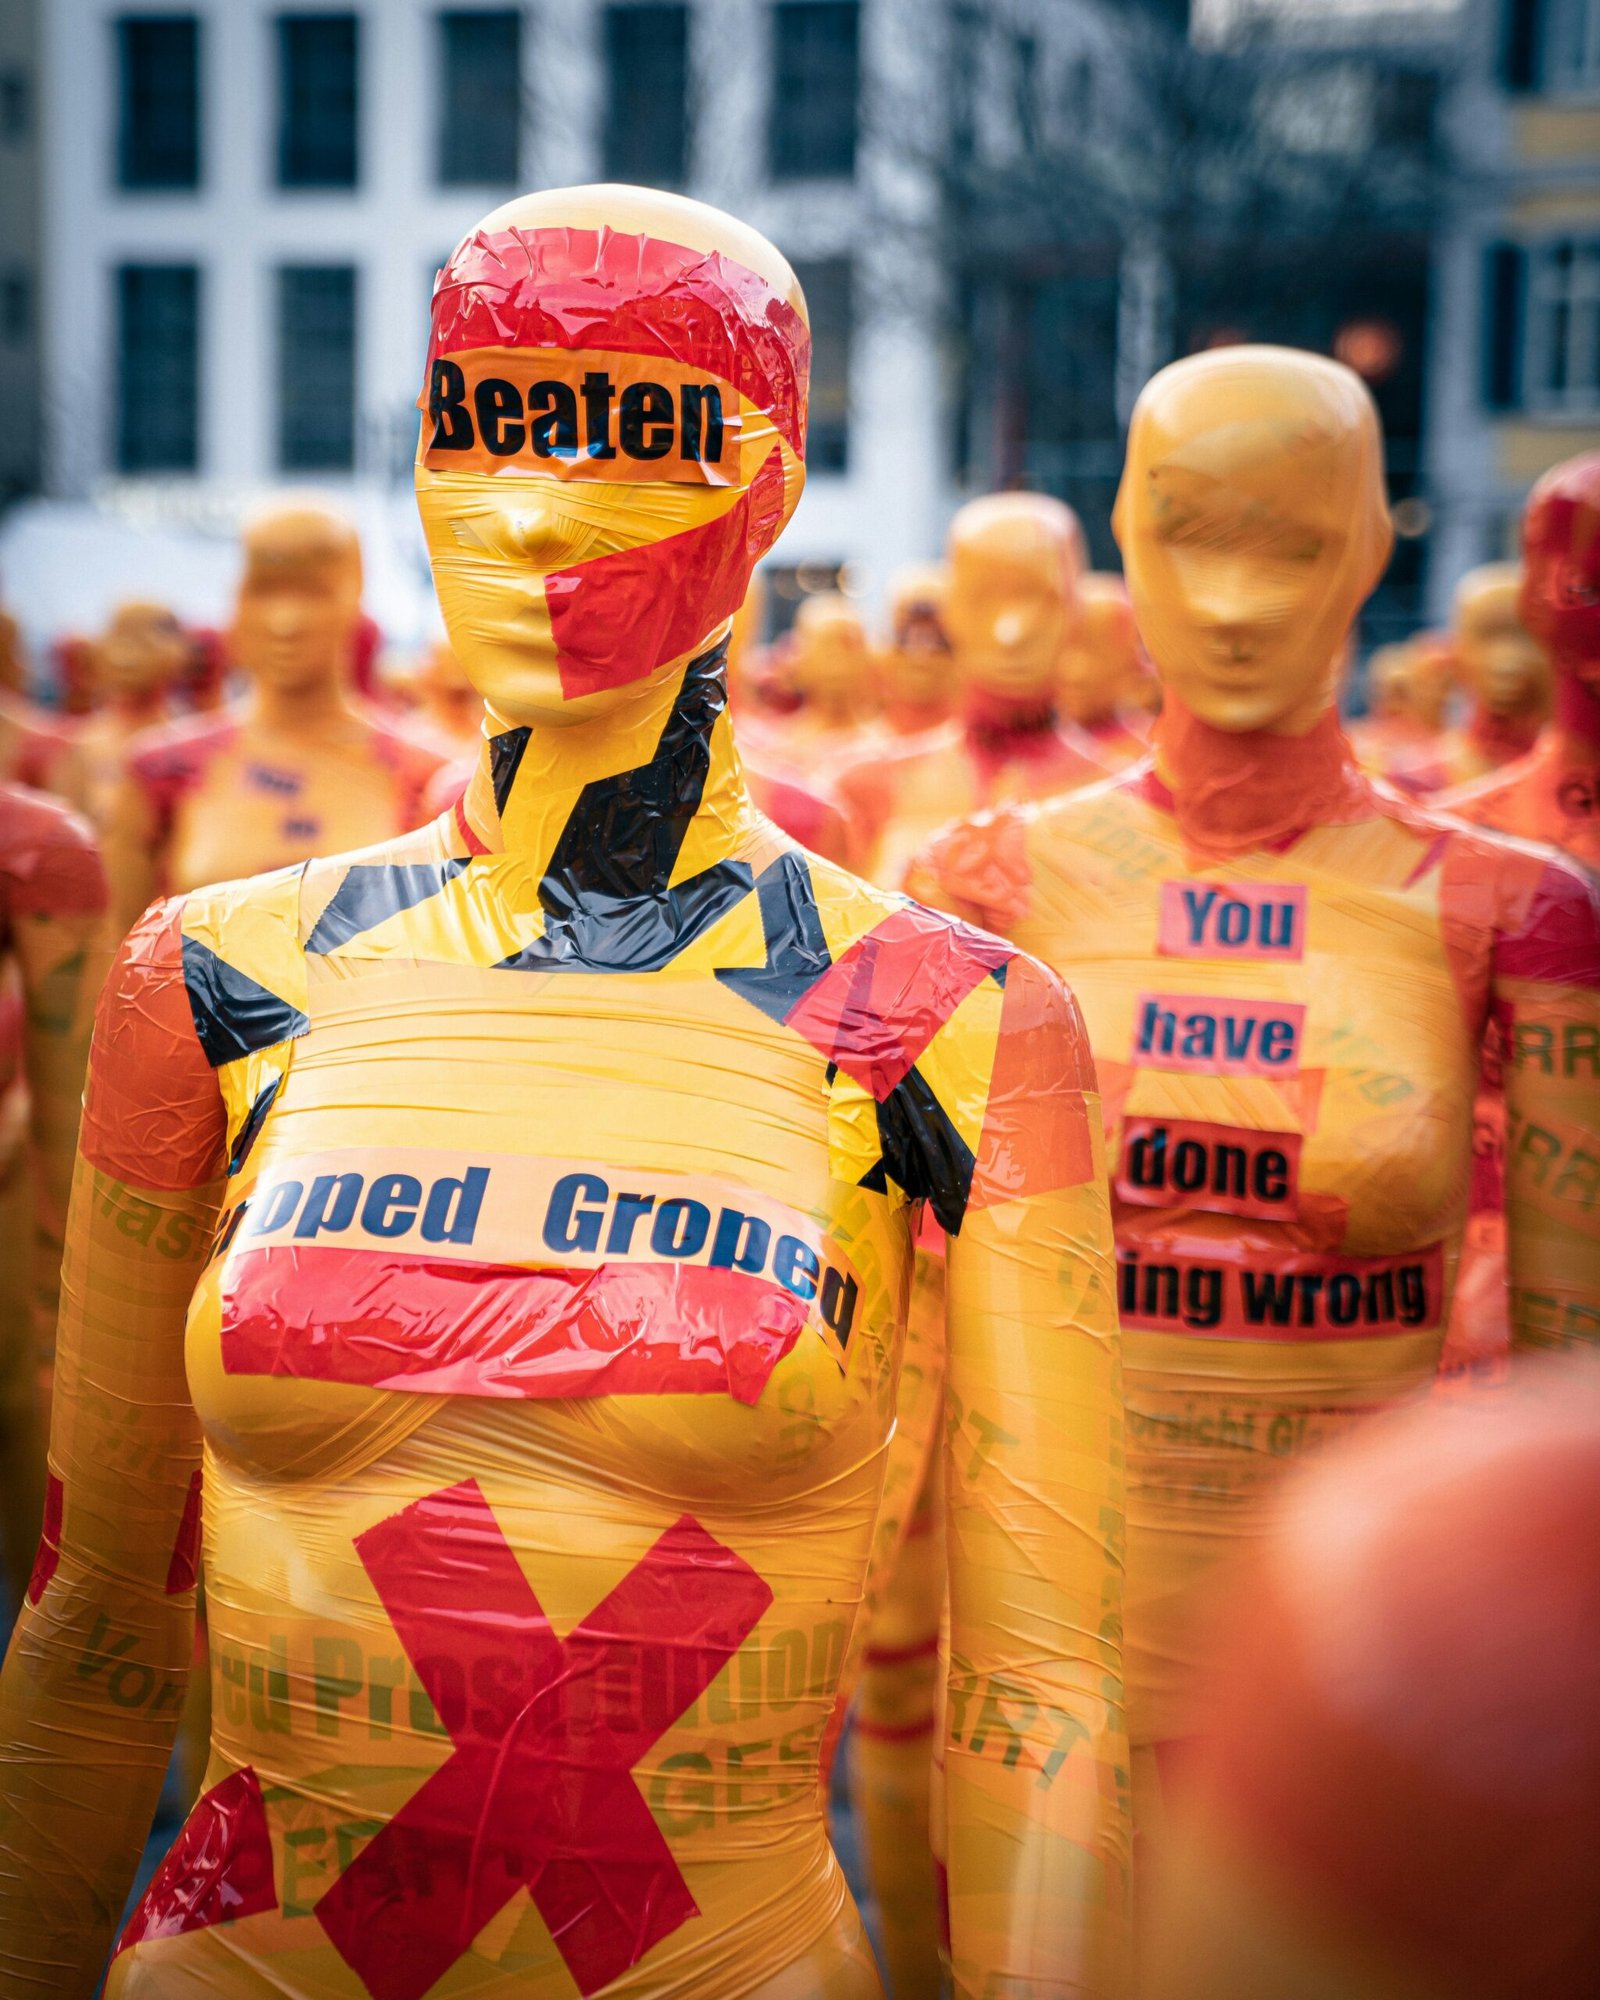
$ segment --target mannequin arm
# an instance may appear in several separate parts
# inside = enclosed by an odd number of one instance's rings
[[[1512,1340],[1516,1350],[1600,1344],[1600,883],[1574,863],[1530,856],[1533,883],[1521,883],[1515,906],[1497,934],[1492,995],[1508,1048],[1504,1067],[1507,1113],[1505,1191]]]
[[[183,1701],[192,1641],[199,1518],[200,1437],[184,1378],[184,1311],[206,1255],[216,1214],[224,1131],[221,1097],[196,1038],[183,984],[176,904],[151,910],[122,945],[99,1005],[67,1234],[44,1538],[0,1682],[0,1989],[8,1995],[89,2000],[149,1827]]]
[[[958,1996],[1113,1996],[1126,1992],[1129,1861],[1128,1784],[1121,1683],[1122,1409],[1112,1238],[1098,1100],[1084,1032],[1074,1004],[1050,973],[1018,957],[1006,967],[1005,1005],[970,1202],[948,1245],[948,1407],[946,1461],[951,1627],[945,1746],[951,1952]]]
[[[113,934],[119,940],[161,889],[161,818],[149,790],[132,771],[125,771],[112,801],[103,834],[103,848],[110,887]]]
[[[107,888],[101,859],[86,826],[63,815],[56,819],[16,892],[13,941],[24,993],[23,1060],[29,1095],[34,1201],[33,1286],[37,1321],[47,1347],[54,1335],[67,1203],[71,1183],[94,1002],[102,977]]]

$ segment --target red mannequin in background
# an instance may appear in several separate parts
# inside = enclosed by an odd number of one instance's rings
[[[1080,620],[1063,653],[1057,693],[1062,714],[1090,737],[1096,754],[1109,768],[1120,768],[1148,753],[1148,715],[1138,708],[1139,691],[1153,678],[1139,638],[1127,587],[1118,574],[1091,572],[1080,579]]]
[[[1559,847],[1591,867],[1600,866],[1600,453],[1590,453],[1557,466],[1534,487],[1523,520],[1524,568],[1518,607],[1527,632],[1547,650],[1555,675],[1554,715],[1528,753],[1491,774],[1439,796],[1439,806],[1469,821]],[[1477,1105],[1472,1209],[1444,1364],[1451,1374],[1494,1375],[1503,1369],[1508,1343],[1503,1185],[1506,1120],[1496,1057],[1491,1057],[1489,1075]]]
[[[1047,495],[1002,492],[970,502],[953,518],[948,541],[945,617],[954,652],[952,680],[959,676],[962,719],[899,745],[865,751],[841,773],[839,791],[862,844],[861,866],[877,881],[897,886],[911,855],[934,829],[956,815],[994,804],[1049,797],[1107,775],[1087,736],[1057,716],[1056,680],[1062,653],[1078,616],[1082,560],[1082,533],[1071,509]]]

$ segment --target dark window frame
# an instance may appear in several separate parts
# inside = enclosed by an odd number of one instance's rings
[[[606,97],[602,144],[604,178],[680,190],[688,181],[692,140],[690,100],[691,83],[691,9],[681,0],[617,0],[603,9],[601,29]],[[638,78],[628,68],[653,58],[672,67],[655,92],[645,91],[642,117]],[[673,31],[652,51],[649,35],[638,30],[671,22]],[[653,128],[647,121],[650,96],[658,96],[665,115]],[[626,47],[630,34],[636,38],[634,46]]]
[[[204,285],[202,268],[193,262],[173,261],[119,264],[113,273],[116,337],[116,369],[113,456],[118,472],[130,475],[197,473],[201,468],[201,434]],[[132,318],[141,312],[147,316],[134,352]],[[170,317],[175,310],[187,327],[159,324],[164,312]],[[157,419],[174,418],[165,439]],[[186,356],[177,347],[185,332],[189,351]]]
[[[362,18],[356,11],[282,12],[274,17],[276,93],[275,184],[288,192],[347,191],[360,186],[362,141]],[[316,60],[303,67],[318,34],[324,38],[323,64],[334,52],[332,29],[348,30],[348,83],[315,74]],[[330,100],[337,94],[348,98],[348,113],[319,131],[312,111],[318,94]]]
[[[768,122],[768,162],[771,179],[781,182],[854,178],[859,147],[861,76],[859,0],[778,0],[772,11],[771,99]],[[841,65],[838,81],[827,74],[827,62],[836,58]],[[829,56],[826,45],[833,30],[840,31],[834,57]]]
[[[807,300],[811,323],[813,363],[806,457],[808,471],[813,474],[845,474],[850,469],[855,342],[858,283],[855,260],[849,255],[794,260],[793,266]],[[829,408],[837,391],[842,391],[837,412]]]
[[[275,462],[278,471],[299,474],[350,474],[356,470],[359,416],[360,269],[355,263],[319,261],[278,265],[276,272],[276,377]],[[296,355],[290,330],[303,330],[319,303],[313,295],[318,288],[307,280],[348,280],[347,353],[341,356],[309,349],[305,355]],[[303,366],[296,374],[295,365],[309,360],[341,378],[305,390]],[[318,413],[324,417],[322,449],[316,449]],[[343,287],[324,286],[329,297]]]
[[[118,188],[131,193],[194,192],[201,186],[203,143],[202,85],[204,38],[198,13],[145,14],[116,15],[111,23],[116,41],[117,114],[115,177]],[[176,119],[187,128],[177,137]],[[180,81],[179,65],[188,70]]]
[[[443,8],[435,16],[437,98],[436,105],[435,166],[437,184],[442,187],[513,187],[521,179],[522,109],[523,9],[503,6]],[[505,128],[505,104],[495,106],[493,115],[462,101],[483,78],[467,76],[469,29],[488,30],[491,26],[503,36],[508,28],[509,52],[500,51],[510,82],[509,133]],[[486,34],[485,43],[493,43],[494,35]]]

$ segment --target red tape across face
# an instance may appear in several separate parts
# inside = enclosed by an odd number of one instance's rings
[[[658,541],[597,558],[546,577],[546,592],[564,697],[570,699],[643,679],[686,651],[742,605],[755,563],[775,541],[782,521],[784,478],[780,453],[774,448],[749,488],[731,508],[708,523]]]
[[[429,360],[486,346],[596,349],[668,357],[725,381],[771,418],[798,457],[804,457],[806,394],[811,337],[799,312],[755,273],[724,256],[648,237],[569,227],[477,233],[458,247],[436,284]]]
[[[733,1657],[772,1602],[771,1589],[741,1558],[683,1515],[563,1642],[556,1636],[475,1480],[430,1495],[358,1536],[355,1547],[455,1748],[315,1906],[316,1919],[374,2000],[420,2000],[466,1952],[482,1928],[526,1885],[580,1993],[596,1994],[699,1911],[631,1772]]]

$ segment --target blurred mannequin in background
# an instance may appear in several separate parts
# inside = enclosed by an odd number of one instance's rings
[[[138,733],[173,718],[173,694],[190,668],[193,648],[171,608],[155,602],[137,600],[118,605],[101,637],[91,645],[89,656],[96,705],[79,726],[76,741],[77,760],[81,768],[79,804],[95,826],[105,826],[122,781],[129,744]]]
[[[1523,622],[1519,604],[1521,573],[1517,564],[1494,563],[1470,571],[1457,586],[1453,607],[1452,636],[1457,673],[1473,704],[1466,721],[1412,759],[1395,761],[1388,774],[1405,790],[1426,796],[1474,780],[1519,758],[1531,748],[1551,709],[1552,677],[1548,655]]]
[[[355,707],[347,691],[347,664],[360,611],[361,563],[356,533],[341,517],[313,505],[290,505],[263,515],[245,532],[245,562],[231,636],[231,656],[251,685],[243,705],[215,717],[194,718],[157,731],[133,744],[104,838],[115,920],[125,930],[154,896],[288,864],[343,847],[363,844],[419,823],[425,784],[446,759]]]
[[[881,721],[885,729],[894,736],[913,736],[942,724],[951,714],[957,696],[950,639],[945,620],[946,575],[941,565],[927,564],[901,569],[890,578],[888,590],[889,641],[877,658]]]
[[[1600,868],[1600,507],[1600,454],[1588,454],[1559,465],[1536,484],[1523,518],[1523,568],[1519,602],[1522,624],[1546,652],[1554,674],[1554,713],[1527,754],[1472,782],[1438,796],[1439,807],[1472,822],[1560,848],[1592,868]],[[1486,1054],[1485,1085],[1478,1097],[1471,1214],[1445,1361],[1452,1373],[1480,1381],[1502,1372],[1509,1338],[1503,1181],[1506,1129],[1499,1036]]]
[[[1148,713],[1141,702],[1141,693],[1152,675],[1141,645],[1126,585],[1118,574],[1090,572],[1081,579],[1079,589],[1080,617],[1062,653],[1058,687],[1062,715],[1086,734],[1096,755],[1109,769],[1120,769],[1148,752]]]
[[[885,886],[898,886],[905,864],[934,828],[960,813],[1000,802],[1049,797],[1107,775],[1085,735],[1057,716],[1057,677],[1062,653],[1078,618],[1082,539],[1077,519],[1061,501],[1035,494],[1000,493],[967,503],[954,517],[948,537],[944,617],[953,649],[952,678],[958,690],[959,720],[899,744],[867,746],[840,771],[839,792],[857,836],[863,870]]]
[[[1375,649],[1367,664],[1367,713],[1349,724],[1346,733],[1362,769],[1386,777],[1395,767],[1428,762],[1443,730],[1455,676],[1453,645],[1443,633],[1420,632],[1407,640]]]
[[[98,852],[86,824],[58,802],[13,785],[0,784],[0,1545],[11,1609],[19,1604],[39,1534],[45,1488],[44,1449],[64,1232],[94,1000],[104,968],[106,883]]]
[[[1489,1019],[1514,1014],[1520,1058],[1507,1074],[1513,1112],[1559,1136],[1560,1163],[1540,1149],[1508,1180],[1514,1337],[1523,1348],[1600,1339],[1600,1237],[1581,1162],[1600,1151],[1600,1073],[1550,1056],[1600,1039],[1600,886],[1567,860],[1432,815],[1360,776],[1334,706],[1351,626],[1386,565],[1392,541],[1377,411],[1358,376],[1333,360],[1288,349],[1240,346],[1193,356],[1158,372],[1137,400],[1114,520],[1141,631],[1166,690],[1153,759],[1094,791],[947,829],[909,873],[912,893],[984,923],[1071,976],[1088,1025],[1107,1113],[1129,1419],[1130,1498],[1126,1612],[1136,1837],[1160,1830],[1164,1764],[1181,1734],[1219,1560],[1263,1532],[1273,1486],[1294,1459],[1430,1382],[1439,1358],[1466,1212],[1475,1081]]]
[[[78,767],[70,733],[26,696],[27,674],[20,632],[14,617],[0,609],[0,781],[72,796],[79,787]]]
[[[1288,1490],[1260,1551],[1213,1612],[1218,1662],[1189,1718],[1190,1741],[1176,1767],[1174,1837],[1154,1895],[1144,2000],[1590,2000],[1600,1989],[1600,1643],[1600,1383],[1590,1356],[1538,1368],[1503,1401],[1394,1413],[1305,1470]]]
[[[482,699],[463,672],[448,641],[441,639],[429,648],[411,682],[417,702],[414,718],[427,738],[451,758],[476,757],[480,744],[484,709]]]
[[[876,699],[871,646],[860,614],[843,594],[827,592],[806,596],[799,605],[784,653],[782,674],[800,700],[799,709],[781,721],[775,733],[783,756],[808,774],[830,779],[841,756],[855,746],[873,717]]]

